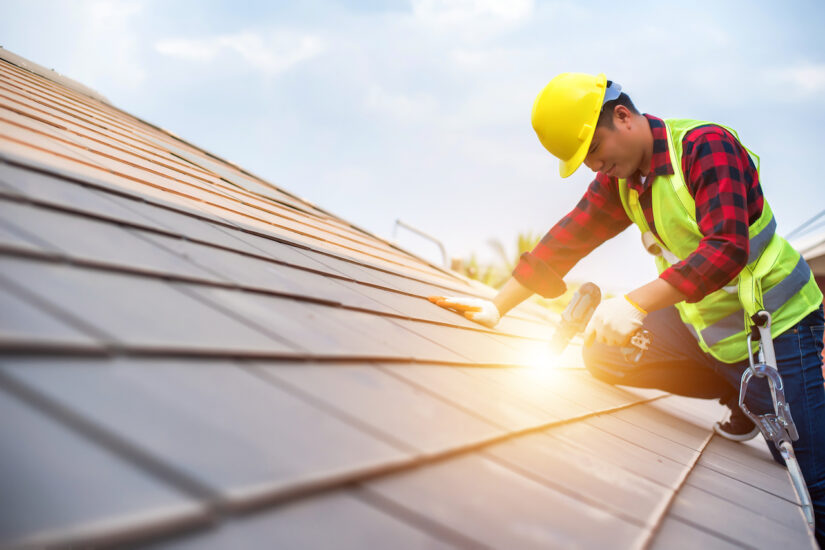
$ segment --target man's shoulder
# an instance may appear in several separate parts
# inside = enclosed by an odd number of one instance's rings
[[[682,139],[682,148],[685,155],[689,157],[693,152],[702,155],[702,151],[708,151],[717,150],[721,146],[726,152],[733,153],[733,151],[742,145],[734,134],[722,126],[714,123],[708,122],[708,123],[700,125],[686,132]]]
[[[705,140],[723,140],[738,141],[733,134],[721,125],[711,122],[706,122],[686,132],[682,140],[683,144]]]

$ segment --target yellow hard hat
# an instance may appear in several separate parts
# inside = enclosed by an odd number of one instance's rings
[[[534,103],[532,113],[532,124],[542,145],[552,154],[561,160],[559,170],[562,179],[572,175],[582,163],[587,155],[604,100],[608,81],[603,73],[596,76],[578,73],[562,73],[551,80],[539,94]],[[611,85],[611,98],[616,99],[621,89],[619,85]]]

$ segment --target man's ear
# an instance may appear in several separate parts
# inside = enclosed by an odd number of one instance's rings
[[[613,116],[614,127],[624,127],[629,129],[633,119],[633,114],[626,106],[622,105],[616,105],[614,109]]]

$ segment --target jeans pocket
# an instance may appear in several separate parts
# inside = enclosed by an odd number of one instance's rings
[[[823,340],[825,337],[825,326],[812,326],[808,328],[810,328],[813,339],[817,350],[818,350],[821,355],[825,347],[825,343]]]
[[[786,399],[790,402],[796,401],[804,392],[804,373],[806,362],[806,351],[808,356],[807,364],[811,364],[811,354],[813,350],[810,346],[810,337],[807,332],[807,328],[797,324],[797,330],[790,330],[777,337],[773,341],[778,370],[782,378]]]

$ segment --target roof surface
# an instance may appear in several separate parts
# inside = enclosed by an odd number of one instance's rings
[[[806,260],[816,276],[825,276],[825,231],[819,230],[794,239],[793,244]],[[825,211],[817,216],[822,217],[825,213]]]
[[[654,391],[629,391],[601,384],[582,369],[575,349],[547,364],[547,344],[554,325],[537,306],[522,305],[493,332],[426,302],[430,294],[492,295],[493,291],[441,270],[289,193],[71,86],[23,68],[18,58],[0,53],[0,177],[0,481],[0,547],[140,544],[163,548],[431,548],[454,547],[545,548],[814,547],[784,470],[772,462],[763,444],[734,444],[711,435],[720,407]]]

